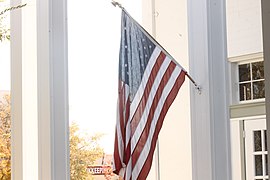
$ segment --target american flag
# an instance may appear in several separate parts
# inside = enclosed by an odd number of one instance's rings
[[[114,172],[121,175],[126,180],[141,180],[146,179],[151,167],[154,152],[159,132],[162,126],[166,114],[170,106],[174,100],[179,90],[185,79],[186,71],[177,63],[171,57],[142,27],[124,10],[122,11],[121,42],[119,62],[119,82],[118,93],[117,116],[114,152]]]

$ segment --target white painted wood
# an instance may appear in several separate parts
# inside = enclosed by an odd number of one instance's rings
[[[245,180],[245,170],[244,161],[245,163],[244,156],[244,143],[243,130],[244,132],[243,125],[243,120],[231,120],[230,126],[231,128],[231,155],[232,173],[232,180]]]
[[[51,85],[50,89],[51,91],[51,106],[52,130],[51,135],[53,138],[51,142],[52,146],[53,156],[52,164],[53,178],[55,180],[64,180],[70,179],[69,162],[69,134],[68,111],[68,66],[67,27],[67,0],[57,0],[59,1],[50,0],[50,23],[51,27],[50,40],[50,63],[51,67],[50,71]]]
[[[23,1],[21,2],[29,4],[22,9],[22,54],[22,94],[22,131],[23,161],[23,179],[32,180],[38,180],[38,170],[39,166],[38,159],[38,127],[37,94],[37,47],[36,18],[36,0],[30,0],[28,1]]]
[[[39,117],[39,162],[40,166],[39,173],[39,178],[44,180],[51,179],[55,180],[62,179],[69,179],[70,174],[69,167],[69,142],[68,105],[68,87],[67,36],[67,13],[66,0],[55,1],[49,0],[38,0],[37,6],[38,12],[37,16],[38,18],[37,30],[38,44],[38,79]]]
[[[53,144],[50,142],[53,141],[53,135],[52,137],[53,129],[51,115],[53,111],[51,109],[51,100],[52,102],[51,93],[51,86],[50,63],[50,53],[49,49],[50,47],[49,22],[49,1],[45,0],[37,2],[37,62],[37,66],[38,90],[38,115],[39,121],[38,125],[39,133],[39,145],[38,143],[39,151],[39,179],[45,180],[48,179],[48,180],[53,179],[53,164],[52,160],[53,156]]]
[[[11,19],[11,30],[12,38],[11,42],[12,64],[11,62],[12,76],[11,78],[12,84],[11,92],[12,96],[12,180],[59,180],[70,179],[69,164],[69,141],[68,134],[69,130],[68,119],[68,97],[67,54],[67,25],[66,0],[52,1],[54,0],[30,0],[23,9],[12,12]],[[12,1],[13,6],[20,4],[20,1],[16,0]]]
[[[262,21],[263,41],[264,61],[264,65],[265,71],[264,69],[265,75],[265,85],[266,105],[266,110],[267,128],[269,132],[270,127],[270,85],[269,87],[270,81],[270,70],[269,72],[270,63],[270,20],[269,22],[270,16],[270,1],[268,0],[263,0],[261,1],[262,7],[261,5],[262,11]],[[268,136],[268,147],[270,144],[270,133],[268,133],[267,138]],[[270,158],[268,158],[268,164],[270,164]],[[270,175],[270,167],[268,170]]]
[[[28,6],[23,9],[12,11],[11,16],[11,70],[11,91],[12,105],[11,104],[12,113],[12,179],[25,179],[34,180],[38,178],[38,150],[37,145],[38,141],[37,139],[38,135],[37,126],[37,98],[36,91],[37,93],[36,64],[36,33],[35,28],[36,24],[35,13],[35,1],[28,1]],[[26,1],[16,1],[10,1],[13,7]]]
[[[262,32],[261,9],[261,1],[245,0],[227,0],[227,15],[228,47],[228,57],[232,57],[261,52],[263,51],[262,40]]]
[[[22,105],[21,107],[22,101],[22,79],[21,81],[22,73],[22,37],[21,33],[22,27],[21,17],[22,15],[21,10],[17,10],[11,12],[11,36],[11,115],[12,119],[11,126],[11,149],[12,153],[11,160],[12,180],[20,180],[23,175],[23,171],[22,166],[23,168],[22,143]],[[21,0],[11,0],[11,7],[21,3]]]
[[[265,140],[263,135],[262,138],[262,142],[261,140],[262,146],[262,151],[260,152],[255,152],[254,149],[254,137],[253,132],[256,131],[261,131],[261,133],[263,133],[262,130],[266,130],[266,123],[265,119],[252,119],[254,120],[249,120],[245,121],[245,146],[245,150],[246,174],[246,178],[247,180],[254,179],[261,179],[266,180],[264,179],[269,177],[265,175],[265,173],[264,171],[262,176],[255,176],[255,160],[254,155],[262,155],[263,168],[265,171],[265,156],[263,155],[267,154],[267,150],[266,152],[264,148],[264,144]]]
[[[231,180],[230,141],[228,104],[229,100],[228,91],[227,57],[226,40],[225,0],[218,1],[214,0],[192,0],[188,2],[189,31],[190,73],[202,88],[202,93],[198,94],[194,88],[191,88],[191,110],[192,132],[192,159],[193,180]]]

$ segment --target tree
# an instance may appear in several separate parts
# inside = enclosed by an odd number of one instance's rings
[[[6,24],[5,26],[4,21],[6,16],[0,16],[0,41],[9,40],[10,40],[10,29],[6,27]]]
[[[17,9],[21,8],[27,5],[25,4],[21,5],[15,6],[7,8],[6,8],[2,10],[1,8],[0,11],[0,42],[4,41],[5,40],[10,40],[10,30],[9,26],[5,21],[7,16],[6,15],[7,12]],[[6,0],[0,0],[0,4],[4,2]]]
[[[5,21],[7,16],[6,15],[7,10],[5,9],[0,9],[0,42],[4,41],[5,40],[10,40],[10,31],[8,26],[6,22]],[[2,3],[3,5],[3,2],[6,0],[0,0],[0,8]]]
[[[0,103],[0,180],[10,180],[11,178],[11,123],[10,104],[10,97],[9,95],[5,95],[3,99]]]
[[[93,179],[91,175],[87,171],[87,166],[92,165],[93,165],[95,161],[99,158],[101,158],[104,152],[102,148],[99,146],[98,142],[100,139],[102,135],[95,135],[89,138],[86,137],[79,134],[79,127],[76,123],[72,123],[70,127],[70,172],[71,180],[78,180]]]

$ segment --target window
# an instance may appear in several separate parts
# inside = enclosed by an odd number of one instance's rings
[[[239,100],[241,101],[245,101],[258,99],[265,98],[265,90],[264,71],[264,66],[263,61],[259,61],[257,62],[252,62],[238,65],[239,89]]]

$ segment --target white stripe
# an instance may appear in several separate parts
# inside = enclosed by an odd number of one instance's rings
[[[117,110],[117,122],[116,124],[117,132],[118,148],[118,153],[120,157],[121,163],[123,163],[123,154],[124,146],[123,142],[122,133],[120,125],[119,112],[119,107]],[[118,108],[119,106],[119,99],[118,101]]]
[[[125,180],[130,180],[132,172],[132,160],[131,157],[127,165],[126,170],[126,176]]]
[[[124,167],[123,158],[123,154],[125,149],[124,148],[123,138],[122,135],[122,131],[120,123],[120,119],[119,110],[120,112],[119,105],[119,100],[118,98],[117,105],[117,122],[116,126],[117,130],[118,146],[118,153],[123,167]],[[123,87],[128,89],[128,86],[122,82],[121,83],[121,87],[122,89],[124,84],[125,87]],[[121,113],[123,113],[122,111]]]
[[[143,75],[141,83],[134,98],[130,108],[130,118],[132,118],[141,99],[143,95],[144,91],[145,88],[147,84],[147,80],[148,80],[151,73],[152,69],[154,66],[159,55],[160,55],[161,51],[158,47],[156,47],[153,52],[145,70],[144,75]]]
[[[125,105],[127,103],[129,95],[129,86],[127,84],[123,84],[125,85]]]
[[[126,148],[130,139],[130,123],[129,119],[126,125],[126,133],[125,131],[126,135],[125,133],[126,140],[125,144],[126,142]],[[125,103],[126,105],[128,100],[129,94],[129,87],[126,83],[125,85],[125,93],[126,91],[125,96]],[[125,115],[124,117],[124,119],[126,119]],[[126,109],[123,111],[126,112]],[[124,113],[125,114],[126,116],[126,113]]]
[[[177,78],[181,72],[181,68],[177,66],[176,67],[170,79],[166,85],[162,94],[161,98],[155,111],[155,112],[151,126],[148,138],[144,147],[142,151],[132,172],[132,179],[136,180],[146,160],[149,153],[151,147],[151,143],[153,138],[154,133],[157,123],[159,117],[164,104],[166,99],[174,85]]]
[[[135,131],[131,141],[131,152],[133,152],[136,145],[144,128],[146,124],[153,101],[157,90],[162,79],[171,61],[167,56],[161,66],[159,71],[156,77],[150,92],[147,102],[145,106],[144,111],[142,115],[138,125]]]

